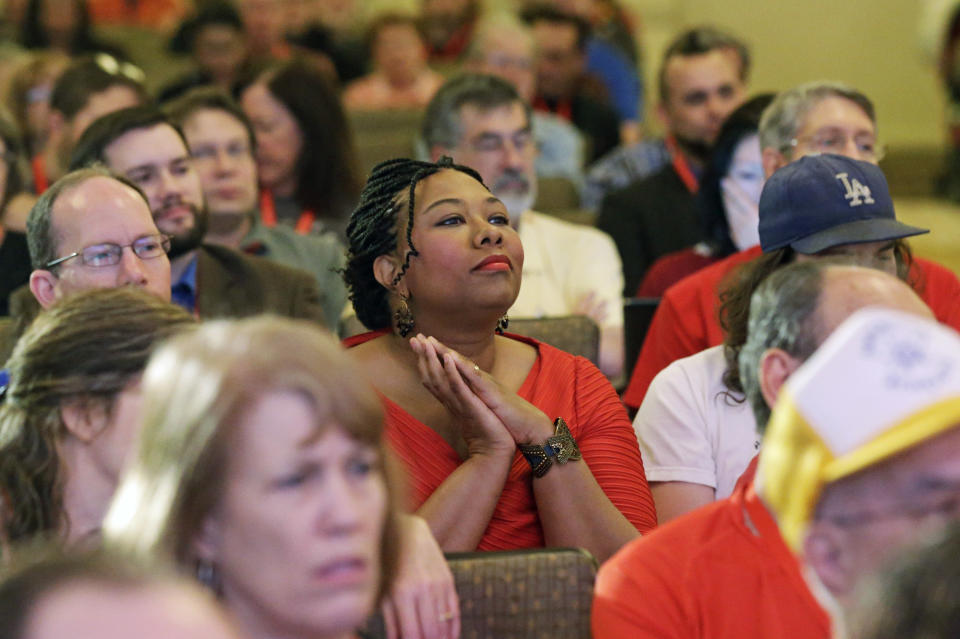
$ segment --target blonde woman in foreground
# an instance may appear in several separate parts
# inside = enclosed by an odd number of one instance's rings
[[[134,462],[126,471],[103,527],[107,545],[142,556],[170,558],[217,592],[222,602],[249,637],[330,638],[354,637],[387,591],[394,603],[384,608],[388,623],[406,637],[454,637],[459,633],[456,595],[444,579],[433,579],[427,593],[416,597],[398,593],[393,574],[417,573],[400,558],[421,556],[432,551],[410,527],[426,526],[420,519],[398,514],[393,505],[395,489],[382,443],[383,413],[377,396],[333,338],[310,324],[268,317],[247,320],[211,322],[192,334],[173,339],[152,358],[144,376],[143,430]],[[434,541],[432,550],[444,564]]]

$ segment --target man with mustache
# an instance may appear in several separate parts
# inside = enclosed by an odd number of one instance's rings
[[[452,156],[456,162],[476,169],[492,193],[504,203],[520,236],[525,255],[520,293],[509,315],[516,317],[545,317],[578,314],[590,316],[600,327],[599,367],[609,378],[619,375],[623,364],[623,314],[620,293],[622,286],[621,264],[610,236],[590,227],[572,224],[531,210],[537,191],[535,165],[536,149],[531,128],[531,109],[507,80],[491,75],[465,74],[446,81],[428,105],[423,124],[423,139],[434,162],[442,155]]]
[[[73,169],[100,162],[138,186],[146,194],[157,228],[171,238],[170,260],[171,264],[171,300],[203,318],[248,316],[267,312],[325,322],[320,297],[315,280],[305,272],[246,255],[225,247],[201,243],[207,228],[207,215],[200,181],[181,132],[161,113],[153,107],[134,107],[112,113],[94,122],[77,143],[70,163]]]

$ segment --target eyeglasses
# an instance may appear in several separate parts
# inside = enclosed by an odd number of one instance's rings
[[[171,245],[170,237],[162,234],[140,237],[131,244],[121,245],[110,243],[105,243],[88,246],[81,250],[48,262],[44,268],[49,269],[71,259],[79,257],[83,265],[96,268],[117,265],[121,260],[123,249],[130,247],[136,256],[142,260],[157,258],[168,253]]]
[[[850,136],[841,131],[828,131],[789,140],[789,147],[795,149],[802,144],[813,148],[822,153],[842,154],[852,141],[858,152],[860,159],[867,161],[878,162],[884,158],[886,149],[883,145],[878,145],[873,136],[865,134]]]

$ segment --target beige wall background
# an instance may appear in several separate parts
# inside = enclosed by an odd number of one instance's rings
[[[750,88],[754,91],[779,90],[810,80],[827,79],[844,81],[864,91],[876,103],[882,140],[891,147],[939,146],[943,139],[944,100],[933,65],[921,53],[919,42],[920,0],[648,0],[621,0],[640,17],[639,37],[645,45],[647,87],[654,87],[653,78],[665,44],[681,28],[702,23],[711,23],[729,29],[747,41],[755,58]]]

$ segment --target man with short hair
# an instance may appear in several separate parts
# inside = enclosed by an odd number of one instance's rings
[[[626,637],[768,637],[825,638],[833,636],[829,612],[844,611],[858,582],[885,559],[958,514],[955,509],[940,514],[944,500],[956,500],[960,474],[960,335],[932,321],[929,310],[909,287],[892,276],[872,269],[802,262],[778,270],[758,288],[751,303],[749,343],[740,356],[742,366],[749,360],[756,374],[742,371],[754,407],[777,404],[765,432],[762,451],[731,497],[688,514],[623,549],[599,571],[592,621],[595,633],[609,638]]]
[[[881,158],[874,108],[868,97],[851,87],[835,82],[817,82],[802,85],[781,93],[764,112],[759,131],[766,177],[785,164],[814,153],[836,153],[875,164]],[[734,254],[687,277],[667,289],[654,316],[627,388],[622,397],[624,403],[633,408],[639,407],[653,378],[670,363],[721,343],[723,336],[717,314],[721,284],[739,265],[759,257],[764,250],[758,245]],[[960,330],[960,282],[951,271],[932,261],[913,257],[907,279],[919,290],[940,321]]]
[[[49,133],[43,148],[33,159],[33,175],[35,191],[39,194],[45,191],[48,185],[60,178],[67,170],[73,146],[91,123],[103,115],[119,109],[145,104],[149,102],[142,71],[129,63],[121,62],[105,53],[79,59],[66,68],[54,84],[50,98]]]
[[[702,28],[684,33],[668,47],[660,71],[660,99],[658,113],[665,125],[667,135],[663,143],[669,157],[668,162],[652,173],[608,194],[600,205],[597,226],[615,239],[624,267],[625,296],[634,296],[646,271],[659,257],[691,246],[705,239],[695,194],[698,189],[698,176],[725,119],[745,98],[746,49],[730,36],[711,29]]]
[[[165,108],[171,122],[182,130],[191,154],[193,164],[199,176],[209,214],[205,241],[234,249],[306,271],[313,275],[322,295],[324,311],[328,326],[336,327],[347,300],[346,287],[339,273],[345,258],[345,249],[334,232],[303,235],[284,225],[268,227],[261,223],[258,207],[258,177],[254,152],[256,143],[252,127],[244,112],[234,100],[218,89],[194,89]]]
[[[524,19],[530,26],[536,46],[537,93],[531,105],[537,110],[549,112],[572,122],[589,140],[589,161],[595,160],[620,144],[620,122],[616,112],[602,97],[604,91],[589,86],[593,79],[585,73],[587,43],[591,26],[580,18],[548,6],[539,6],[524,12]]]
[[[10,296],[10,322],[0,329],[0,362],[6,361],[19,337],[40,310],[77,291],[95,288],[139,286],[165,300],[170,301],[170,263],[167,256],[170,241],[161,234],[153,220],[147,200],[137,187],[101,168],[90,168],[69,173],[53,184],[39,199],[31,211],[27,223],[27,240],[33,269],[28,284],[17,289]],[[96,215],[89,212],[92,205],[96,205]]]
[[[171,238],[172,300],[203,318],[224,317],[240,317],[269,312],[324,322],[320,296],[313,278],[305,272],[239,253],[221,246],[202,244],[207,228],[208,217],[199,178],[181,132],[159,111],[151,107],[136,107],[111,113],[92,124],[77,143],[71,163],[74,168],[100,162],[137,185],[147,197],[157,227]]]
[[[480,20],[476,26],[463,67],[469,72],[496,75],[512,83],[523,101],[529,104],[534,100],[536,87],[535,64],[535,44],[530,29],[511,14],[500,14]],[[531,115],[532,130],[538,152],[535,162],[537,176],[541,178],[560,177],[566,178],[579,188],[583,178],[585,143],[583,136],[572,123],[551,113],[535,110]]]
[[[694,178],[699,164],[705,156],[705,148],[712,144],[723,121],[744,99],[751,63],[749,50],[738,38],[712,27],[699,27],[681,32],[667,47],[658,72],[659,103],[656,112],[667,133],[667,139],[646,140],[617,149],[600,159],[588,170],[582,201],[584,207],[593,210],[599,209],[605,196],[656,173],[677,157],[675,150],[680,152],[681,166],[689,163]],[[725,57],[732,66],[732,70],[722,62]],[[677,144],[667,144],[672,137]]]
[[[536,194],[537,183],[534,167],[535,150],[532,138],[529,106],[521,100],[513,86],[499,77],[467,73],[445,83],[428,106],[424,121],[423,138],[434,160],[445,154],[478,171],[488,187],[505,205],[524,246],[525,257],[520,294],[510,313],[516,317],[537,317],[579,314],[590,316],[600,327],[600,369],[611,378],[620,373],[623,361],[622,313],[620,267],[611,238],[593,228],[571,224],[531,210]]]

